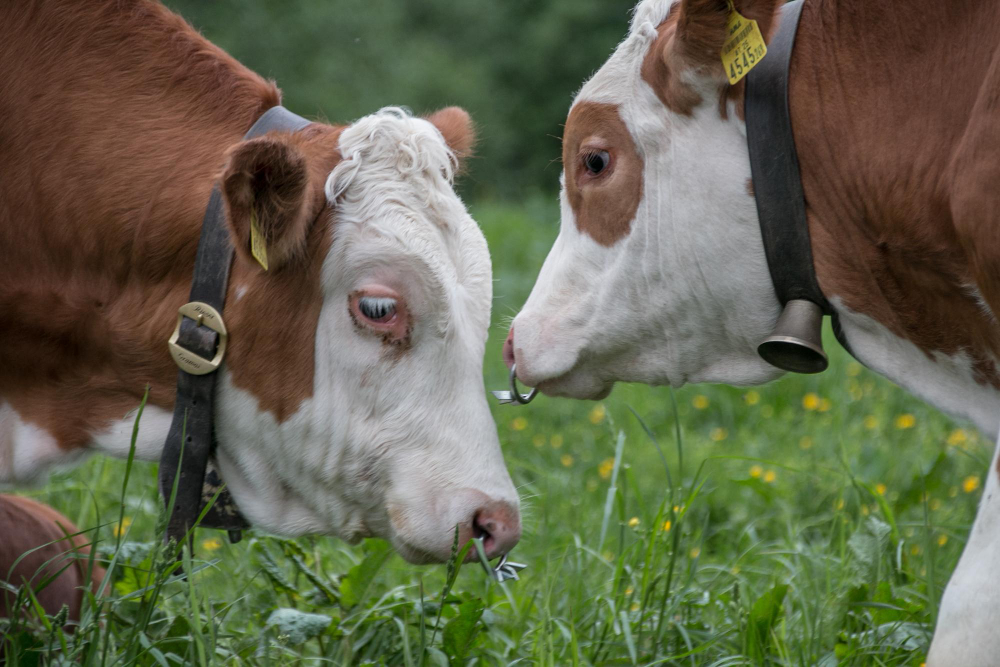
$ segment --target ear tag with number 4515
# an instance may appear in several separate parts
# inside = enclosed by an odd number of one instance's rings
[[[252,256],[258,261],[266,272],[268,269],[268,261],[265,241],[257,220],[255,211],[251,210],[250,217],[251,245]]]
[[[739,81],[766,55],[767,49],[762,35],[756,21],[745,18],[735,8],[730,0],[729,4],[730,12],[727,23],[726,36],[721,52],[721,59],[730,84],[735,84]]]

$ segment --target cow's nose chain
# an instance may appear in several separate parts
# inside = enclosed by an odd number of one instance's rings
[[[482,538],[474,538],[475,547],[479,556],[480,562],[488,577],[492,578],[501,583],[511,580],[515,581],[519,580],[518,572],[526,568],[526,564],[517,563],[508,560],[508,554],[503,554],[495,566],[490,564],[485,552]]]
[[[500,404],[528,404],[534,399],[538,392],[537,388],[533,388],[527,393],[521,393],[517,386],[516,363],[512,363],[510,370],[509,377],[510,390],[496,390],[491,392],[494,397],[499,400]]]

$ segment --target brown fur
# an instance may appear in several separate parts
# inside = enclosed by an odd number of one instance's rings
[[[641,76],[651,87],[666,107],[677,113],[689,116],[702,101],[700,95],[681,79],[680,73],[688,69],[711,73],[721,82],[726,80],[719,55],[725,38],[725,29],[730,11],[727,0],[684,0],[674,4],[665,20],[657,28],[658,36],[647,52],[641,67]],[[767,42],[774,26],[773,15],[779,0],[736,0],[734,7],[746,18],[757,21],[759,29]],[[728,99],[741,99],[745,85],[743,79],[734,86],[725,85],[720,99],[721,113],[726,117]],[[737,104],[738,113],[742,115],[742,104]]]
[[[805,3],[791,67],[791,109],[819,281],[825,295],[841,297],[848,308],[868,315],[928,353],[970,354],[978,382],[1000,388],[1000,376],[990,357],[1000,356],[1000,328],[965,288],[975,284],[995,314],[1000,314],[1000,130],[1000,5],[967,0],[945,3],[923,0],[901,11],[894,4],[858,2]]]
[[[37,588],[36,597],[48,615],[57,614],[64,604],[69,607],[69,621],[79,620],[85,587],[90,587],[95,593],[106,571],[96,563],[88,580],[89,539],[84,535],[74,535],[80,531],[67,518],[52,508],[27,498],[9,495],[0,495],[0,573],[0,580],[18,588],[26,582]],[[0,589],[0,617],[9,617],[16,594]],[[59,573],[49,584],[41,589],[41,583]]]
[[[566,193],[579,230],[589,235],[601,245],[609,246],[628,234],[642,195],[643,183],[642,174],[643,162],[616,106],[583,101],[572,108],[566,123],[563,142],[563,160],[565,172]],[[581,149],[586,146],[600,147],[611,154],[611,164],[601,177],[589,178],[583,167]]]
[[[922,0],[902,10],[889,2],[854,1],[805,3],[791,66],[790,95],[794,130],[806,198],[817,272],[824,294],[840,297],[847,307],[870,316],[927,353],[969,354],[977,381],[1000,388],[1000,373],[990,358],[1000,355],[1000,328],[965,287],[975,284],[994,314],[1000,312],[1000,148],[1000,5],[967,0],[951,3]],[[688,115],[701,100],[678,79],[684,66],[718,71],[720,113],[726,118],[728,102],[735,101],[738,117],[743,114],[744,80],[734,86],[725,85],[718,55],[724,36],[725,0],[683,0],[658,29],[660,34],[642,64],[642,75],[669,109]],[[736,2],[743,16],[757,20],[766,39],[774,28],[777,1]]]
[[[340,128],[314,123],[296,135],[274,132],[251,143],[240,140],[261,113],[280,102],[278,90],[199,35],[179,17],[152,0],[49,0],[0,4],[0,61],[5,63],[4,85],[0,90],[0,284],[0,396],[25,420],[46,429],[64,449],[86,447],[93,435],[134,408],[149,384],[151,404],[172,409],[177,371],[165,346],[180,305],[187,302],[201,222],[213,183],[221,177],[225,184],[236,253],[224,315],[231,338],[225,362],[235,384],[255,394],[261,407],[284,421],[313,391],[315,329],[322,301],[319,275],[332,238],[331,215],[322,190],[326,176],[340,158],[336,148]],[[272,247],[274,265],[265,273],[249,255],[248,207],[255,206]],[[459,154],[471,149],[472,133],[465,113],[455,109],[443,115],[443,131]]]

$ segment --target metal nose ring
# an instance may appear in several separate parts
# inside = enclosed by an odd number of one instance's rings
[[[517,384],[516,367],[516,363],[512,363],[509,375],[510,386],[513,398],[520,404],[528,404],[537,396],[538,388],[531,388],[529,392],[525,394],[520,394]]]
[[[509,404],[513,403],[524,404],[528,404],[534,399],[538,392],[537,388],[533,388],[527,393],[522,394],[519,390],[517,385],[516,368],[516,363],[511,365],[509,376],[510,391],[492,391],[493,396],[499,400],[501,404]]]

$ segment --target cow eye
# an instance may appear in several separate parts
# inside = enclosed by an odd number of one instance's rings
[[[608,152],[603,150],[598,150],[589,152],[584,155],[584,166],[588,173],[594,176],[601,174],[608,166],[610,162],[610,156]]]
[[[358,309],[365,317],[375,322],[385,322],[391,319],[396,311],[396,302],[393,298],[383,297],[363,296],[358,301]]]

